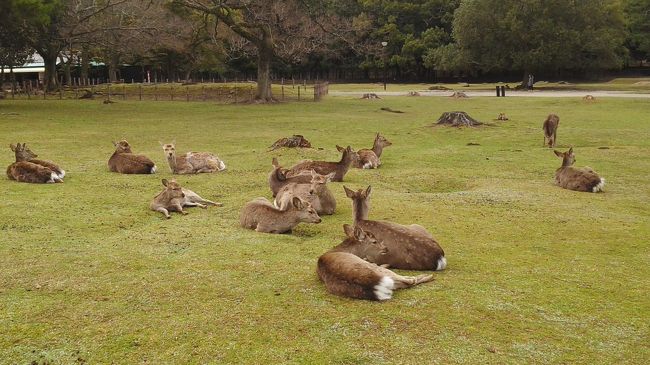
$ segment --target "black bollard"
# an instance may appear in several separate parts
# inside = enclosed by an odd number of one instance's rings
[[[504,97],[506,96],[505,91],[506,90],[505,86],[500,86],[501,90],[501,96]]]
[[[501,95],[500,90],[500,88],[497,84],[496,89],[496,96],[499,97],[501,96],[500,93]]]

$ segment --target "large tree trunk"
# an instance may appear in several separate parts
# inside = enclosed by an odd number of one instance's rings
[[[58,87],[58,81],[56,69],[56,61],[58,56],[58,52],[54,53],[48,53],[40,53],[44,60],[45,69],[44,78],[44,86],[46,91],[55,91]]]
[[[256,100],[259,102],[270,102],[274,101],[272,95],[270,75],[271,62],[273,57],[273,43],[270,34],[265,33],[263,39],[258,45],[258,59],[257,82]]]
[[[88,50],[86,46],[85,45],[82,49],[81,58],[81,64],[80,77],[83,83],[85,84],[89,76],[89,66],[90,68],[89,59],[89,55]]]
[[[60,56],[61,63],[63,64],[64,68],[64,70],[65,84],[69,86],[72,84],[71,69],[71,62],[72,62],[71,58],[68,58],[67,63],[64,59],[63,56]]]
[[[109,62],[109,69],[108,67],[109,75],[109,80],[112,84],[113,83],[117,81],[118,70],[117,70],[119,63],[119,56],[117,55],[111,55]]]

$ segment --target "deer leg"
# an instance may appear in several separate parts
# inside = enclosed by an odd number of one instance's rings
[[[174,211],[181,213],[183,215],[187,215],[188,213],[184,211],[183,212],[183,208],[181,204],[177,202],[173,205]]]
[[[168,219],[172,218],[171,217],[169,214],[168,210],[163,207],[159,207],[155,209],[155,210],[161,213]]]
[[[399,289],[406,288],[420,284],[426,282],[433,280],[433,275],[429,274],[420,275],[416,276],[405,276],[394,274],[393,279],[395,283],[395,289]]]

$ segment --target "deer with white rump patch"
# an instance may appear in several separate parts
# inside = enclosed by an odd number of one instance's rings
[[[359,154],[348,145],[347,148],[343,148],[337,145],[336,149],[343,154],[339,162],[318,161],[307,160],[309,161],[304,161],[292,167],[287,174],[287,176],[295,176],[304,171],[313,170],[322,175],[327,175],[333,172],[335,173],[331,181],[341,182],[351,166],[353,166],[359,158]]]
[[[272,196],[276,197],[281,188],[288,184],[295,183],[303,184],[307,184],[311,182],[312,178],[311,171],[304,171],[297,175],[288,177],[287,174],[289,170],[281,166],[275,156],[272,160],[273,169],[269,176],[269,182],[270,188],[272,192]]]
[[[169,144],[164,144],[159,142],[163,149],[165,155],[170,167],[171,172],[174,174],[185,174],[208,173],[216,172],[225,170],[226,166],[224,162],[212,153],[204,152],[188,152],[182,155],[176,155],[175,141]]]
[[[373,234],[365,231],[358,226],[354,227],[344,225],[346,239],[340,244],[319,257],[317,265],[317,274],[329,292],[336,295],[360,299],[376,300],[381,301],[391,299],[394,290],[410,287],[433,280],[433,275],[404,276],[399,275],[388,269],[373,262],[383,261],[382,256],[391,254],[383,243],[377,240]]]
[[[555,178],[556,184],[563,188],[571,190],[596,193],[603,190],[605,182],[605,179],[600,177],[595,171],[588,167],[581,168],[571,167],[575,162],[575,155],[573,152],[573,146],[565,153],[555,150],[553,151],[558,157],[562,158],[562,166],[556,170]]]
[[[125,140],[117,142],[112,142],[116,149],[115,151],[108,161],[108,166],[110,171],[125,174],[154,174],[156,171],[156,166],[154,162],[146,156],[132,153],[130,144]]]
[[[373,169],[378,168],[381,164],[380,158],[382,154],[384,148],[392,145],[392,143],[383,136],[377,133],[374,140],[373,147],[370,149],[362,149],[358,151],[359,159],[355,165],[355,167],[359,168],[368,169]]]
[[[172,218],[168,212],[173,211],[178,212],[184,215],[188,214],[183,209],[183,207],[191,207],[198,206],[204,209],[206,209],[208,205],[218,206],[222,206],[223,204],[204,199],[194,192],[188,189],[184,188],[174,180],[169,181],[166,179],[162,179],[162,183],[165,189],[155,197],[150,205],[151,210],[160,212],[168,219]]]
[[[282,210],[284,210],[291,204],[293,197],[298,197],[305,201],[309,202],[319,215],[329,215],[333,214],[336,208],[336,201],[334,196],[327,186],[327,181],[328,183],[335,174],[331,172],[328,176],[321,175],[312,170],[310,171],[311,181],[309,184],[299,183],[290,183],[281,188],[274,201],[274,205]]]
[[[243,208],[240,214],[240,223],[243,228],[252,229],[259,232],[274,233],[290,233],[295,226],[302,222],[309,223],[320,223],[321,219],[313,207],[308,202],[302,201],[299,197],[294,197],[290,206],[285,210],[280,210],[265,198],[258,198],[247,203]]]
[[[379,265],[387,265],[394,268],[416,270],[442,270],[446,268],[447,263],[444,252],[432,235],[422,226],[414,224],[408,226],[386,221],[380,221],[368,220],[371,188],[369,185],[366,190],[353,191],[344,186],[345,194],[352,200],[354,224],[365,231],[373,234],[376,239],[380,241],[387,247],[390,254],[382,256],[375,263]]]
[[[21,182],[34,183],[49,183],[62,182],[65,175],[65,171],[55,164],[49,161],[37,160],[38,155],[32,152],[26,145],[26,143],[21,144],[17,143],[16,145],[10,144],[10,148],[15,154],[15,162],[7,168],[7,175],[9,179]]]

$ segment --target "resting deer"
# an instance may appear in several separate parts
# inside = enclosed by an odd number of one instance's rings
[[[584,101],[591,102],[595,101],[595,99],[593,95],[588,95],[590,94],[586,95],[583,98]]]
[[[328,175],[333,172],[335,173],[331,181],[341,182],[351,166],[355,164],[359,160],[359,156],[349,145],[347,148],[343,148],[337,145],[336,147],[339,152],[342,152],[342,156],[340,162],[314,161],[309,160],[300,163],[292,167],[287,174],[289,176],[294,176],[305,170],[313,170],[322,175]]]
[[[433,275],[405,276],[399,275],[384,267],[379,266],[373,262],[382,260],[381,256],[386,255],[388,251],[383,243],[378,241],[372,233],[366,232],[358,226],[353,228],[347,224],[343,226],[347,237],[342,243],[319,257],[317,265],[317,274],[329,292],[336,295],[360,299],[376,300],[381,301],[391,299],[394,290],[410,287],[433,280]]]
[[[295,176],[288,177],[287,173],[289,170],[280,166],[278,160],[274,157],[272,160],[273,169],[269,176],[269,182],[270,188],[272,192],[273,197],[276,197],[280,189],[284,186],[291,183],[310,183],[312,179],[311,171],[304,171],[299,174]]]
[[[595,192],[603,191],[605,180],[589,167],[579,168],[571,167],[575,162],[575,155],[572,146],[567,152],[560,152],[554,149],[554,153],[559,157],[563,159],[561,167],[556,170],[555,180],[557,185],[563,188],[571,190],[597,193]]]
[[[21,144],[17,142],[17,145],[10,144],[10,148],[15,154],[15,162],[8,167],[6,172],[9,179],[20,182],[35,183],[48,183],[63,182],[65,171],[53,163],[48,161],[36,160],[37,155],[28,148],[25,143]]]
[[[154,174],[156,171],[156,166],[154,162],[146,156],[142,155],[133,154],[131,147],[125,139],[117,143],[113,142],[116,149],[115,151],[108,161],[108,166],[110,171],[125,174]]]
[[[556,135],[557,129],[559,125],[559,117],[555,114],[549,114],[547,118],[543,123],[544,139],[544,146],[548,145],[549,148],[555,147],[556,143]],[[547,142],[548,139],[548,144]]]
[[[297,183],[290,183],[281,188],[274,201],[274,205],[282,210],[284,210],[291,204],[293,197],[298,197],[305,201],[309,202],[319,215],[329,215],[333,214],[336,208],[336,202],[335,198],[330,190],[327,186],[327,182],[329,182],[334,175],[334,173],[324,176],[317,173],[311,170],[311,181],[309,184]]]
[[[368,220],[371,187],[369,186],[365,191],[361,190],[355,192],[343,186],[347,196],[352,199],[354,224],[367,232],[371,233],[388,248],[390,255],[386,255],[380,258],[376,264],[381,265],[386,264],[397,269],[423,270],[444,270],[447,264],[444,252],[437,242],[425,228],[416,224],[407,226],[386,221],[378,221]]]
[[[171,170],[172,174],[184,174],[207,173],[222,171],[226,169],[225,163],[212,153],[204,152],[188,152],[183,155],[177,156],[175,146],[175,141],[170,144],[164,144],[160,143],[163,149]]]
[[[372,149],[362,149],[358,151],[359,159],[355,165],[356,168],[371,169],[378,168],[381,164],[380,158],[384,148],[392,145],[392,143],[378,133],[377,132],[373,145]]]
[[[290,206],[285,210],[281,210],[277,208],[265,198],[258,198],[246,204],[240,214],[240,223],[242,227],[255,230],[259,232],[274,233],[290,233],[295,226],[302,222],[309,223],[320,223],[321,219],[313,207],[308,202],[302,201],[299,197],[294,197]]]
[[[222,206],[223,204],[204,199],[194,192],[188,189],[182,187],[174,180],[169,181],[166,179],[162,179],[162,183],[165,189],[155,197],[150,205],[151,210],[161,212],[167,219],[171,218],[169,211],[176,211],[186,216],[187,212],[183,211],[183,207],[191,207],[198,206],[204,209],[206,209],[208,205],[218,206]]]

